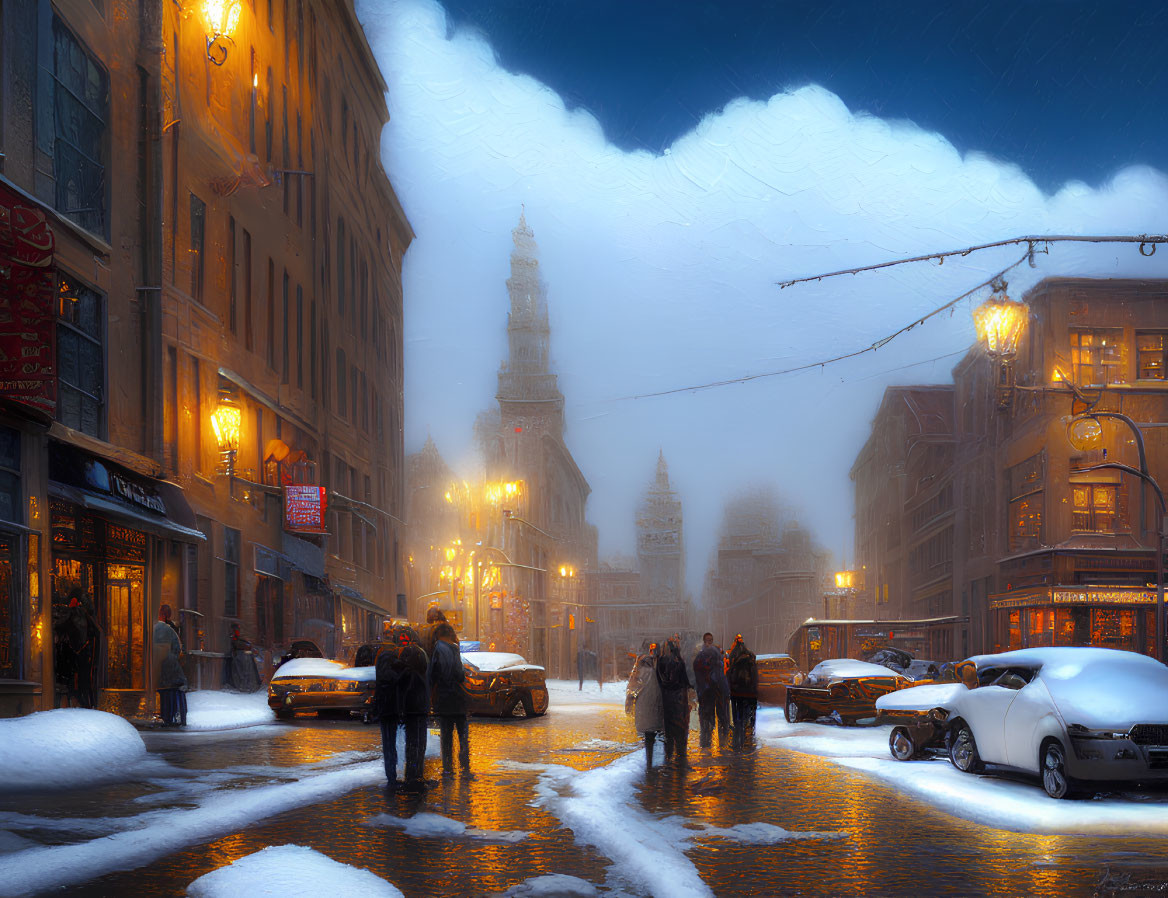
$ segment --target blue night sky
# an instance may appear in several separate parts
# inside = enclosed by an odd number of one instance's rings
[[[909,119],[923,129],[940,132],[960,151],[975,150],[1019,165],[1042,190],[1051,191],[1072,178],[1096,185],[1118,169],[1133,164],[1161,165],[1168,154],[1168,118],[1162,113],[1168,90],[1168,4],[1069,0],[994,2],[665,2],[661,0],[443,0],[453,25],[479,30],[507,69],[533,76],[558,92],[568,106],[586,109],[599,121],[608,140],[622,149],[660,152],[711,112],[740,96],[763,100],[786,89],[817,82],[835,93],[852,109],[888,119]]]

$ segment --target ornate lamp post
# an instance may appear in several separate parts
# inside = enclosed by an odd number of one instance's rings
[[[225,62],[229,47],[233,42],[233,36],[238,26],[242,7],[242,0],[204,0],[203,9],[207,24],[207,33],[206,37],[207,57],[214,65],[221,66]]]
[[[1016,356],[1018,343],[1028,316],[1027,304],[1011,300],[1006,292],[1007,283],[999,277],[992,283],[993,293],[989,299],[973,311],[973,316],[978,337],[985,347],[988,355],[999,361],[999,379],[997,389],[998,408],[1003,409],[1008,407],[1012,398],[1014,382],[1013,361]]]
[[[1136,476],[1151,486],[1158,500],[1155,555],[1157,591],[1155,613],[1156,635],[1153,643],[1157,660],[1165,662],[1168,652],[1165,645],[1164,571],[1163,556],[1165,540],[1165,518],[1167,513],[1163,491],[1148,470],[1143,436],[1136,422],[1126,415],[1115,412],[1097,411],[1074,416],[1068,421],[1067,428],[1068,441],[1078,450],[1085,451],[1098,448],[1102,441],[1102,426],[1099,419],[1104,418],[1121,421],[1128,426],[1134,436],[1138,452],[1139,469],[1120,463],[1106,462],[1083,468],[1078,472],[1086,472],[1098,470],[1116,470]],[[1142,503],[1141,505],[1141,527],[1143,524]]]

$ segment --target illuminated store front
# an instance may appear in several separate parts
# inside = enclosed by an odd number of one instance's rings
[[[1041,646],[1092,646],[1134,651],[1154,656],[1154,621],[1156,592],[1154,588],[1100,586],[1065,587],[1027,588],[991,598],[994,652]]]

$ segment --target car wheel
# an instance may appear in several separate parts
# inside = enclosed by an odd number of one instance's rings
[[[979,773],[985,768],[978,752],[973,734],[967,724],[961,722],[956,725],[951,733],[949,745],[949,758],[954,767],[966,773]]]
[[[902,726],[897,726],[891,731],[889,739],[889,746],[892,756],[899,761],[910,761],[918,754],[918,748],[908,729]]]
[[[542,712],[537,712],[535,709],[535,705],[534,700],[530,693],[525,693],[522,699],[522,701],[526,717],[531,718],[542,716]]]
[[[363,710],[361,714],[361,722],[366,725],[371,725],[375,722],[372,715],[369,710]]]
[[[797,702],[793,698],[788,698],[785,707],[785,715],[788,722],[793,723],[799,722],[802,718],[801,711]]]
[[[507,704],[503,712],[503,717],[518,717],[520,718],[528,716],[527,705],[520,696],[516,695],[509,699]]]
[[[1060,742],[1053,740],[1048,740],[1040,751],[1040,765],[1043,787],[1049,796],[1056,799],[1069,798],[1072,794],[1071,782],[1066,772],[1066,759],[1065,750]]]

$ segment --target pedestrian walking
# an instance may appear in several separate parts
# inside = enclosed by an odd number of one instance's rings
[[[716,717],[720,741],[724,743],[731,729],[728,717],[729,687],[723,666],[723,652],[714,643],[713,634],[708,632],[703,635],[703,644],[693,661],[694,676],[699,712],[699,747],[707,749],[712,746],[713,731]]]
[[[376,658],[375,671],[375,687],[370,712],[373,719],[377,720],[380,726],[385,773],[389,787],[396,787],[399,782],[397,778],[397,732],[403,721],[399,700],[398,687],[404,668],[401,658],[401,651],[409,642],[408,634],[404,630],[395,634],[391,644],[383,648]]]
[[[470,774],[470,761],[467,716],[467,698],[463,687],[465,676],[455,632],[449,623],[442,622],[435,627],[434,652],[429,662],[428,677],[433,696],[433,710],[439,721],[443,771],[444,776],[453,776],[453,730],[457,729],[459,741],[459,763],[463,773]]]
[[[411,640],[399,652],[398,707],[405,733],[404,789],[419,790],[424,788],[424,756],[428,717],[431,709],[431,700],[428,679],[428,657],[418,643]]]
[[[644,737],[647,770],[652,767],[653,747],[657,733],[664,729],[664,714],[660,687],[656,674],[657,652],[656,644],[651,644],[648,652],[639,657],[630,678],[630,685],[634,700],[634,719],[636,728]]]
[[[758,671],[755,655],[745,646],[742,635],[738,634],[731,649],[728,660],[727,678],[729,683],[733,715],[734,733],[733,745],[737,748],[742,748],[748,730],[753,738],[758,690]]]
[[[677,637],[667,640],[665,651],[657,661],[656,675],[660,688],[663,713],[665,752],[665,761],[680,767],[686,767],[687,756],[690,707],[688,697],[690,684],[684,661],[681,655]]]
[[[153,629],[153,640],[152,665],[155,687],[159,695],[159,705],[160,715],[165,726],[186,725],[186,698],[184,690],[187,681],[179,660],[182,650],[181,641],[171,621],[172,611],[169,604],[160,604],[159,615]]]

